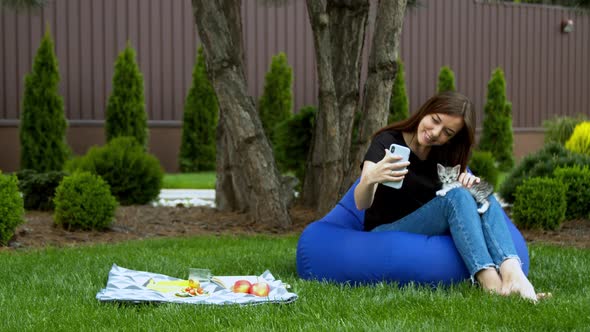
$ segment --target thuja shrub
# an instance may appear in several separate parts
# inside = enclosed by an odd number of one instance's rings
[[[124,136],[130,136],[135,138],[139,144],[146,148],[148,143],[148,138],[147,117],[145,109],[144,92],[144,83],[143,76],[136,61],[136,57],[135,52],[128,41],[126,48],[117,56],[112,83],[112,91],[108,100],[105,118],[105,133],[108,142],[117,137]]]
[[[482,135],[479,144],[479,150],[490,151],[498,163],[498,168],[503,171],[508,171],[514,166],[513,145],[512,118],[512,104],[506,100],[506,83],[504,78],[504,74],[501,68],[497,68],[493,73],[488,85],[487,99],[484,109],[484,115]]]
[[[455,85],[455,76],[453,71],[447,66],[442,66],[439,72],[437,88],[437,92],[440,93],[448,91],[454,91],[456,90]]]
[[[183,118],[182,136],[179,159],[179,167],[182,172],[210,171],[215,169],[216,151],[216,137],[215,139],[218,111],[218,103],[215,92],[207,76],[206,70],[206,66],[202,48],[200,46],[193,72],[193,81],[185,102]]]
[[[473,153],[468,164],[471,171],[477,176],[483,179],[492,185],[496,188],[498,177],[498,170],[495,164],[495,160],[492,154],[488,151],[477,151],[476,149]]]
[[[25,76],[25,84],[23,98],[22,111],[20,115],[20,168],[36,170],[40,172],[44,172],[53,170],[57,171],[62,169],[70,154],[70,150],[66,142],[66,136],[67,124],[65,116],[63,99],[59,94],[58,87],[60,79],[57,57],[54,52],[54,43],[48,30],[42,39],[34,59],[32,71]]]
[[[89,172],[100,176],[109,184],[112,193],[117,199],[121,205],[146,204],[158,197],[161,187],[164,172],[157,158],[144,151],[143,147],[132,137],[118,137],[101,147],[92,147],[85,156],[71,163],[66,164],[66,169],[72,173],[77,170]]]
[[[283,172],[294,172],[299,181],[299,185],[303,183],[306,160],[310,146],[317,109],[312,106],[306,106],[289,119],[284,121],[277,126],[276,133],[276,143],[274,147],[275,156],[279,169]]]
[[[109,186],[101,177],[87,172],[79,172],[65,177],[57,188],[55,198],[55,206],[54,223],[67,229],[100,230],[107,228],[113,222],[117,205],[117,201],[110,191]]]
[[[545,130],[544,137],[544,143],[557,142],[565,146],[566,141],[570,138],[573,132],[575,127],[586,119],[586,116],[580,115],[576,117],[562,116],[557,116],[549,120],[543,121],[543,126]]]
[[[518,226],[528,229],[538,229],[553,230],[558,229],[565,218],[567,203],[566,199],[567,185],[561,183],[558,179],[550,178],[535,177],[526,180],[517,188],[512,213],[512,218]]]
[[[560,182],[568,186],[567,195],[566,193],[567,202],[566,219],[590,218],[590,166],[587,165],[583,167],[577,165],[563,168],[557,168],[554,172],[555,178]]]
[[[400,121],[405,119],[409,117],[409,103],[407,94],[406,89],[404,69],[404,64],[399,58],[397,61],[398,68],[397,72],[392,88],[392,93],[390,99],[388,122],[389,123]]]
[[[24,222],[24,213],[23,200],[18,189],[18,181],[16,175],[5,175],[0,172],[0,246],[5,246],[13,236],[17,226]]]
[[[508,174],[501,186],[499,192],[503,199],[510,203],[514,203],[516,189],[525,179],[533,177],[552,177],[556,168],[577,165],[590,165],[590,156],[574,153],[568,150],[562,145],[556,142],[546,144],[541,150],[524,157],[520,163]]]
[[[275,127],[280,123],[291,117],[292,113],[293,98],[292,93],[292,82],[293,78],[292,69],[289,65],[285,53],[282,52],[277,55],[272,57],[271,68],[266,74],[263,94],[260,99],[258,104],[258,108],[262,124],[266,135],[274,146],[275,143]]]
[[[20,171],[16,174],[19,180],[19,189],[23,196],[24,204],[24,208],[27,210],[37,210],[46,211],[54,209],[53,197],[55,196],[55,190],[63,178],[67,174],[63,171],[52,171],[41,173],[28,169]]]
[[[564,145],[569,150],[577,153],[584,154],[590,156],[590,122],[588,121],[577,124],[571,136]]]

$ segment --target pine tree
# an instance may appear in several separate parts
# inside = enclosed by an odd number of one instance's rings
[[[108,100],[105,125],[106,136],[107,142],[119,136],[130,136],[135,137],[140,144],[147,148],[148,140],[147,115],[145,109],[143,76],[136,61],[135,52],[128,41],[126,48],[119,54],[115,64],[115,68],[113,78],[112,91]]]
[[[71,153],[66,141],[67,122],[65,117],[63,99],[58,92],[58,85],[60,78],[57,58],[54,52],[54,45],[48,28],[35,55],[33,67],[31,72],[25,76],[25,83],[22,112],[20,116],[20,140],[21,148],[20,169],[33,169],[39,172],[60,171]]]
[[[497,68],[493,73],[488,85],[487,100],[484,109],[484,116],[482,136],[479,143],[479,150],[490,151],[498,163],[498,168],[503,171],[509,170],[514,166],[513,147],[512,116],[512,104],[506,100],[506,84],[503,72],[501,68]]]
[[[392,87],[392,92],[390,100],[388,123],[390,123],[398,121],[403,120],[409,117],[409,103],[406,91],[404,68],[403,62],[398,58],[398,69],[397,74]]]
[[[263,94],[259,101],[259,111],[262,123],[265,133],[273,145],[275,141],[274,134],[275,128],[278,124],[292,116],[292,106],[293,102],[292,91],[292,69],[288,64],[286,54],[282,52],[277,55],[273,56],[270,71],[266,73],[264,90]]]
[[[179,165],[181,172],[207,171],[215,169],[216,149],[216,142],[215,138],[218,109],[218,102],[213,88],[207,76],[206,69],[206,65],[202,47],[199,47],[195,66],[193,72],[193,82],[186,99],[184,109],[182,139],[180,150]]]
[[[454,72],[448,66],[444,66],[440,68],[438,79],[437,92],[440,93],[448,91],[454,91],[456,90],[455,85],[455,81]]]

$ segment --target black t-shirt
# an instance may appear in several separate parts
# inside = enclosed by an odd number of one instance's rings
[[[435,197],[435,192],[440,188],[440,184],[437,174],[436,161],[429,159],[425,160],[421,160],[411,151],[409,161],[408,172],[405,177],[401,189],[396,189],[380,184],[377,187],[372,205],[366,210],[365,214],[364,229],[368,231],[382,224],[390,223],[400,219],[411,213]],[[376,136],[372,141],[363,161],[370,161],[376,163],[383,159],[385,152],[393,143],[407,147],[401,132],[393,131],[385,131]]]

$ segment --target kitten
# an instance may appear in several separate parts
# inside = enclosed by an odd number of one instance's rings
[[[460,164],[453,167],[446,167],[440,164],[437,164],[437,169],[439,178],[442,183],[442,188],[436,192],[436,196],[445,196],[447,192],[455,188],[461,187],[462,185],[458,180],[460,169]],[[493,186],[490,184],[482,180],[481,182],[473,184],[471,188],[466,188],[478,203],[483,205],[477,209],[479,214],[485,213],[489,207],[489,200],[487,199],[493,192]]]

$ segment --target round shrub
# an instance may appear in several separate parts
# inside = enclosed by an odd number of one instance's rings
[[[16,175],[5,175],[0,172],[0,245],[6,245],[13,235],[17,226],[24,222],[24,213],[23,200],[18,189],[18,181]]]
[[[512,214],[513,219],[518,226],[529,229],[538,228],[549,230],[553,230],[558,229],[561,223],[565,218],[567,204],[566,199],[567,186],[556,179],[536,177],[525,180],[522,185],[518,186],[516,191]]]
[[[100,177],[87,172],[81,172],[65,177],[57,188],[54,200],[55,204],[55,209],[54,220],[56,224],[68,229],[74,228],[87,230],[94,229],[103,229],[107,227],[112,223],[117,205],[117,201],[110,191],[109,185]]]
[[[469,162],[469,167],[472,172],[476,175],[482,178],[495,187],[497,183],[498,175],[498,170],[495,164],[495,160],[491,152],[487,151],[474,151]]]
[[[562,168],[557,168],[554,172],[555,178],[560,182],[568,186],[566,197],[567,201],[566,219],[570,220],[580,218],[590,217],[590,167],[586,166],[582,168],[576,164],[575,166]]]
[[[590,122],[586,121],[581,123],[576,126],[571,136],[567,142],[566,141],[565,147],[570,151],[590,156]]]
[[[65,164],[70,173],[76,170],[85,171],[98,175],[104,179],[110,186],[112,193],[122,205],[147,204],[158,197],[162,185],[163,171],[157,158],[150,154],[145,152],[143,146],[137,143],[136,138],[123,136],[112,139],[107,145],[100,147],[92,147],[84,157],[71,163]]]
[[[534,177],[553,177],[553,173],[556,168],[577,165],[590,165],[590,156],[574,153],[568,150],[562,145],[556,142],[552,142],[545,145],[542,149],[535,153],[527,155],[523,159],[507,176],[500,188],[499,192],[503,199],[509,203],[513,203],[515,199],[515,192],[517,187],[522,183],[524,179]]]
[[[16,173],[19,181],[19,191],[23,194],[24,204],[24,208],[27,210],[37,210],[48,211],[54,209],[53,198],[55,194],[55,190],[65,175],[67,174],[62,171],[51,171],[43,173],[38,173],[34,170],[26,169]]]

